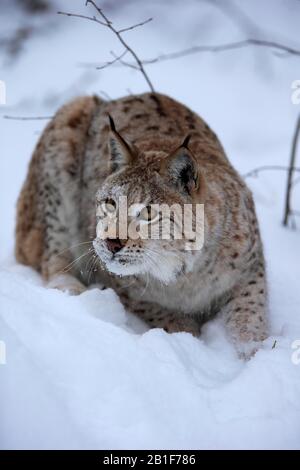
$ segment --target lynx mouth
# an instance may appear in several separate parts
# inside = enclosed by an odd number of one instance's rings
[[[107,241],[97,238],[94,239],[93,244],[96,254],[107,271],[118,276],[149,275],[163,284],[167,285],[177,280],[181,275],[185,275],[186,267],[184,261],[177,254],[154,250],[148,248],[139,253],[128,252],[124,246],[117,251],[113,252],[108,248]]]
[[[115,274],[122,276],[133,275],[145,272],[145,268],[142,260],[134,260],[127,254],[120,251],[116,253],[112,253],[106,249],[102,240],[95,239],[93,244],[96,254],[109,272]]]

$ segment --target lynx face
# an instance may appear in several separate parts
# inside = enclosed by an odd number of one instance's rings
[[[176,279],[179,274],[191,271],[199,250],[194,250],[192,244],[196,238],[195,210],[194,195],[198,191],[199,177],[194,159],[187,147],[188,139],[177,149],[168,155],[163,152],[146,152],[142,154],[136,148],[132,149],[115,130],[113,121],[109,144],[111,158],[110,163],[112,173],[106,180],[96,195],[97,235],[94,241],[95,251],[110,272],[122,276],[140,274],[149,274],[167,284]],[[204,230],[201,224],[200,231]]]

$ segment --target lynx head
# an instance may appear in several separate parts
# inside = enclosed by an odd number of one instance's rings
[[[190,136],[186,137],[180,146],[169,151],[153,150],[142,152],[133,145],[129,144],[116,130],[114,122],[110,116],[109,146],[109,175],[97,193],[96,198],[97,210],[97,227],[94,247],[97,254],[109,272],[119,275],[150,275],[164,283],[168,284],[184,273],[192,270],[195,258],[202,246],[203,236],[203,207],[200,203],[199,196],[202,190],[202,179],[198,169],[196,160],[188,147]]]

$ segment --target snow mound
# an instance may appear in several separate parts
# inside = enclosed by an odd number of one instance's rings
[[[271,338],[248,364],[238,360],[218,321],[209,322],[199,340],[186,333],[168,334],[159,329],[150,330],[126,313],[113,291],[93,288],[76,297],[44,287],[39,276],[30,269],[16,265],[4,267],[0,274],[1,338],[6,343],[6,365],[0,366],[1,380],[0,400],[1,406],[1,430],[0,440],[2,448],[218,448],[295,448],[299,446],[300,426],[300,370],[292,362],[289,338],[278,337],[276,347],[272,349],[275,338]]]

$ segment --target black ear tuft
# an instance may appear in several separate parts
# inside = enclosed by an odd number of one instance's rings
[[[109,163],[110,165],[110,169],[112,172],[116,171],[122,167],[129,164],[133,163],[135,152],[120,134],[116,130],[115,124],[113,119],[109,113],[108,115],[110,126],[110,130],[108,142],[110,157]]]
[[[181,147],[188,148],[188,145],[191,138],[191,135],[190,134],[186,136],[182,144],[181,143]]]
[[[109,113],[108,116],[111,130],[114,132],[116,132],[115,124],[113,119],[111,115]]]

